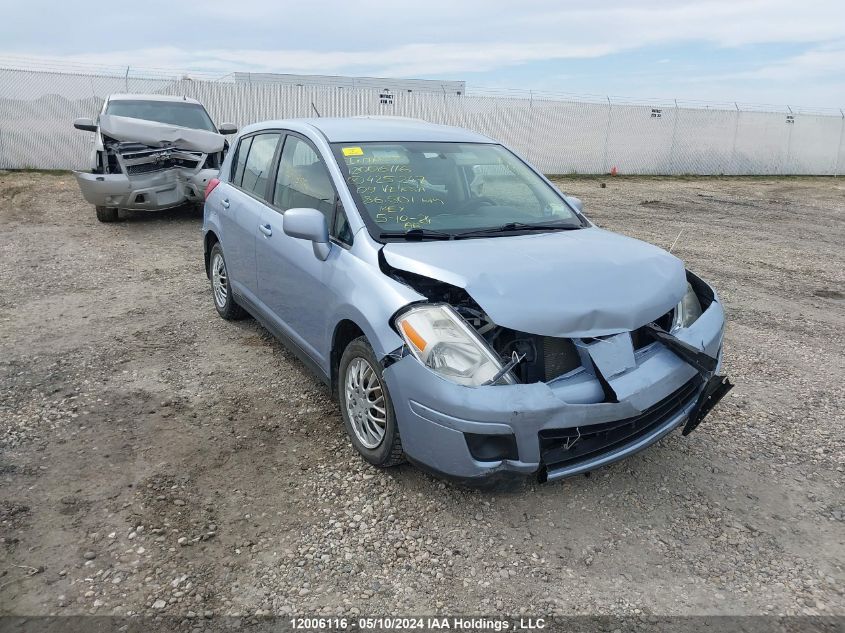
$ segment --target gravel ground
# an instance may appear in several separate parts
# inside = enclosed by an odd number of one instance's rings
[[[379,472],[360,461],[346,439],[337,406],[297,360],[252,320],[229,324],[216,317],[202,266],[201,217],[195,209],[133,216],[113,225],[98,224],[70,174],[0,173],[0,354],[0,612],[8,614],[162,614],[196,619],[223,614],[485,613],[534,614],[845,614],[845,517],[843,427],[845,360],[845,232],[842,218],[845,180],[823,179],[687,179],[625,178],[560,180],[599,225],[668,247],[681,232],[674,251],[718,289],[727,309],[726,370],[737,386],[692,436],[673,434],[656,446],[618,465],[555,484],[485,492],[446,484],[407,466]]]

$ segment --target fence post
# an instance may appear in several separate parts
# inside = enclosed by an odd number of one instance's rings
[[[675,108],[673,126],[669,157],[669,168],[666,174],[673,174],[677,171],[674,169],[674,158],[676,134],[679,112],[677,101],[678,100],[674,98]]]
[[[607,162],[608,145],[609,137],[609,131],[611,122],[612,108],[612,104],[611,100],[609,96],[607,96],[608,106],[608,111],[606,129],[604,144],[602,168],[602,173],[608,173]]]
[[[733,169],[734,173],[738,171],[736,167],[736,148],[738,132],[741,111],[740,110],[737,103],[735,101],[736,114],[735,123],[730,161],[730,165]]]
[[[836,149],[835,163],[834,167],[833,176],[838,177],[839,159],[842,150],[843,133],[845,133],[845,113],[840,107],[841,120],[839,140]]]

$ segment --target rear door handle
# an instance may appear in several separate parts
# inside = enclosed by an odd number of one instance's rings
[[[230,203],[228,199],[224,199],[223,201],[222,199],[222,206],[227,209],[230,207]]]
[[[261,224],[263,225],[259,225],[259,229],[264,235],[268,237],[272,235],[272,229],[271,225],[267,224]]]

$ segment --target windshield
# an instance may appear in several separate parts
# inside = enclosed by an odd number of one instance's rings
[[[372,234],[376,237],[394,234],[434,232],[451,235],[478,230],[502,228],[502,232],[522,230],[514,226],[504,229],[505,225],[555,225],[576,228],[582,226],[582,221],[563,200],[560,194],[504,147],[496,144],[420,142],[382,142],[378,143],[333,143],[333,150],[351,192]]]
[[[199,104],[183,102],[130,100],[109,101],[105,114],[141,119],[184,127],[217,132],[205,109]]]

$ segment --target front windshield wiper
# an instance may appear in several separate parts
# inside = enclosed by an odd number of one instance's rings
[[[413,241],[421,241],[427,239],[450,240],[455,238],[454,234],[434,230],[417,228],[402,232],[386,232],[380,233],[379,237],[383,239],[386,238],[398,238]]]
[[[502,233],[514,231],[531,230],[545,231],[552,230],[576,230],[582,228],[580,225],[558,224],[533,224],[518,222],[510,222],[500,226],[471,230],[455,234],[455,239],[459,239],[465,237],[470,237],[478,235],[489,234]]]

